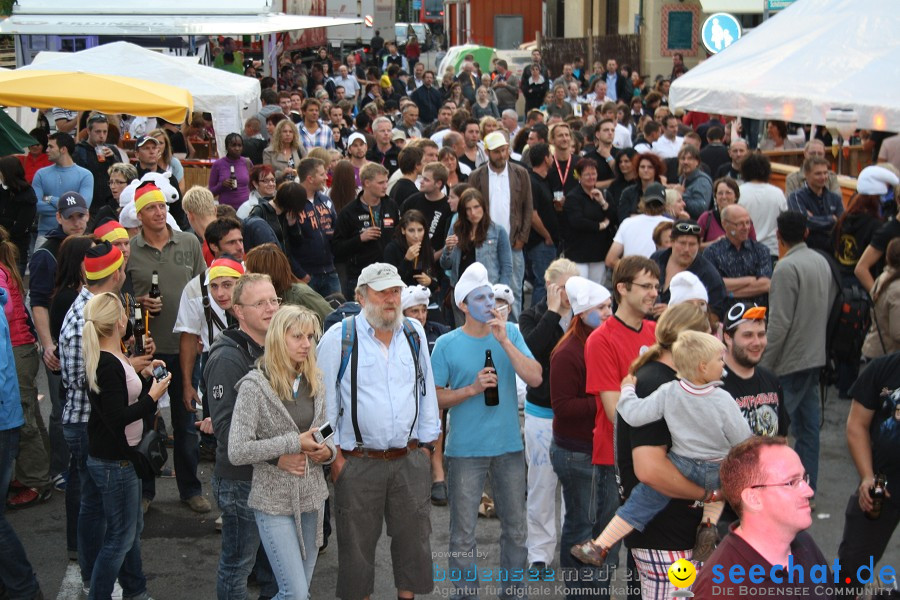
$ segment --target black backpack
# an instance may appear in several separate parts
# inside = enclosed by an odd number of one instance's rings
[[[818,251],[827,261],[838,290],[830,310],[826,332],[826,353],[827,359],[826,370],[834,370],[837,362],[853,363],[859,363],[863,343],[870,326],[872,303],[868,293],[860,285],[847,286],[843,285],[837,261],[825,252]]]

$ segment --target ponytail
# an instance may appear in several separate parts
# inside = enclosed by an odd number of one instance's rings
[[[100,354],[100,338],[107,338],[116,333],[116,323],[124,316],[124,309],[120,300],[116,294],[106,292],[95,296],[89,300],[85,307],[84,314],[84,324],[82,334],[82,349],[88,386],[93,393],[100,393],[96,375]]]

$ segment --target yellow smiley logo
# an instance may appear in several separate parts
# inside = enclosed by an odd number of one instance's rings
[[[682,558],[671,564],[668,570],[668,577],[671,584],[677,588],[688,588],[694,583],[697,573],[695,566],[689,561]]]

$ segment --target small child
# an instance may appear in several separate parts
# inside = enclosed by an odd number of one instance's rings
[[[724,506],[717,489],[719,485],[719,466],[731,447],[753,435],[733,397],[720,388],[724,365],[722,343],[710,334],[693,331],[681,332],[671,350],[680,381],[667,382],[646,398],[638,398],[635,392],[635,378],[631,374],[623,379],[617,410],[624,420],[633,427],[643,426],[664,418],[672,436],[672,445],[668,458],[686,478],[705,488],[703,521],[699,527],[692,559],[701,562],[707,559],[714,549],[717,541],[716,525]],[[610,547],[636,529],[640,532],[669,503],[669,498],[642,483],[633,489],[628,499],[598,538],[572,547],[571,554],[582,562],[602,566]]]

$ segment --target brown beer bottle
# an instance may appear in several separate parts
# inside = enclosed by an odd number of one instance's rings
[[[483,393],[486,406],[497,406],[499,403],[499,397],[498,386],[497,385],[486,388]],[[496,370],[492,359],[491,350],[485,350],[485,360],[484,367],[492,370],[496,375]]]

